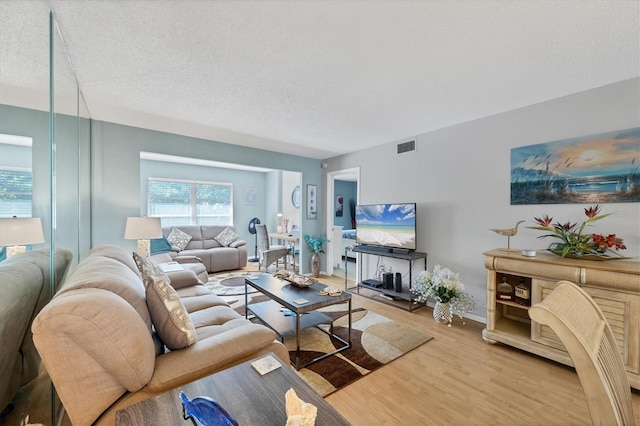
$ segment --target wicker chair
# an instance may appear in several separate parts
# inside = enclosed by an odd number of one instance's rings
[[[281,245],[270,245],[268,232],[265,224],[256,224],[255,226],[257,238],[259,269],[264,266],[266,271],[271,264],[276,263],[276,268],[278,268],[280,259],[283,259],[284,268],[287,269],[287,259],[288,251],[286,247]]]
[[[532,320],[550,327],[558,336],[564,345],[572,360],[584,391],[593,425],[620,425],[631,426],[635,424],[630,387],[621,355],[614,336],[600,308],[582,288],[568,281],[560,281],[555,289],[541,302],[531,307],[528,312]]]

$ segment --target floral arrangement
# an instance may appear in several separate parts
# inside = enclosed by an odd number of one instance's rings
[[[309,235],[310,234],[305,234],[304,237],[310,249],[316,254],[320,253],[324,253],[324,246],[328,240],[324,235],[318,237]]]
[[[551,237],[560,240],[560,242],[554,242],[549,245],[548,250],[563,257],[569,254],[578,257],[582,257],[586,255],[594,255],[601,256],[611,253],[621,256],[617,251],[621,249],[626,249],[622,239],[613,234],[606,236],[599,234],[592,234],[584,233],[585,227],[589,226],[594,222],[606,218],[613,213],[600,214],[600,206],[598,205],[583,209],[587,218],[578,228],[577,223],[567,222],[563,224],[559,222],[552,224],[553,218],[546,215],[540,218],[533,218],[540,225],[528,228],[550,232],[537,238]]]
[[[465,285],[460,281],[459,274],[454,272],[447,268],[440,265],[436,265],[431,273],[427,271],[421,272],[414,281],[411,291],[414,297],[414,303],[426,303],[427,299],[430,297],[441,303],[449,303],[452,310],[455,313],[461,318],[463,313],[472,312],[476,310],[476,302],[474,298],[464,291]]]

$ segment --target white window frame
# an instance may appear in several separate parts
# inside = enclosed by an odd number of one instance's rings
[[[233,184],[228,182],[217,182],[197,180],[191,180],[164,178],[149,177],[147,181],[147,211],[149,217],[168,217],[177,218],[182,216],[163,216],[151,213],[151,192],[150,190],[151,182],[163,182],[185,184],[190,184],[190,202],[189,225],[198,225],[198,218],[215,217],[227,218],[225,225],[228,226],[233,226]],[[198,215],[198,200],[196,194],[196,185],[205,185],[224,186],[229,188],[229,209],[228,214],[222,215]],[[166,226],[164,222],[162,226]]]

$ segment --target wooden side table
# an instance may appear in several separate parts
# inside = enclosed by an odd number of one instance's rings
[[[281,426],[286,424],[285,393],[292,387],[302,400],[314,404],[318,409],[316,425],[350,425],[347,421],[288,366],[282,364],[275,355],[269,354],[281,363],[281,367],[262,376],[251,366],[251,360],[172,390],[163,394],[117,411],[116,416],[116,425],[150,425],[190,425],[191,421],[185,421],[182,412],[182,404],[178,392],[183,391],[191,399],[201,396],[210,397],[223,407],[240,425],[274,425]]]

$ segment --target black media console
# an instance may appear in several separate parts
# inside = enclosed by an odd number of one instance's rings
[[[424,270],[427,271],[427,253],[391,248],[373,246],[357,245],[351,250],[358,254],[358,260],[360,275],[362,279],[362,255],[374,255],[405,260],[409,261],[409,276],[408,283],[403,283],[399,272],[395,274],[395,283],[391,286],[382,281],[371,279],[365,279],[356,284],[356,289],[359,295],[360,287],[372,289],[387,298],[398,299],[408,301],[408,310],[411,311],[415,308],[423,306],[422,304],[414,305],[410,291],[412,283],[413,262],[417,260],[424,259]],[[347,284],[346,281],[346,263],[345,266],[345,288]]]

